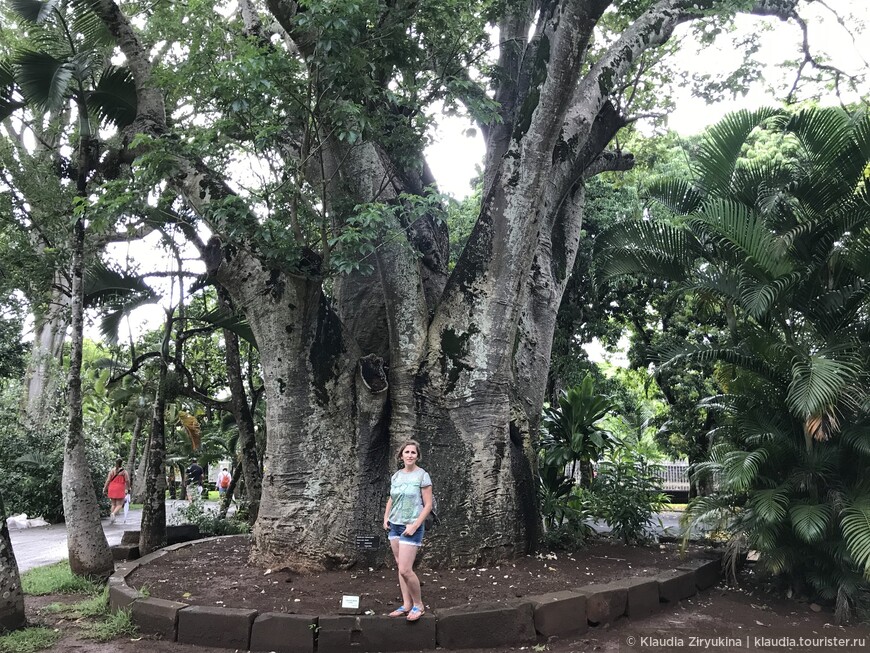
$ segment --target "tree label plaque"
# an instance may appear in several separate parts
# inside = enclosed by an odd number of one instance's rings
[[[376,535],[356,535],[356,545],[359,550],[375,550],[379,548],[380,544],[380,538]]]
[[[343,595],[342,598],[341,609],[358,609],[360,605],[360,597],[351,595]]]

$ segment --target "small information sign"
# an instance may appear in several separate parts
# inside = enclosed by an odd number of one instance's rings
[[[358,549],[367,550],[374,550],[379,548],[380,544],[380,538],[376,535],[358,535],[356,538],[356,545]]]
[[[360,603],[360,597],[351,595],[343,595],[342,598],[341,609],[359,609]]]

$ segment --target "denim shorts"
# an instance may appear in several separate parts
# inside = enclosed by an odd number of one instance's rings
[[[388,536],[388,540],[393,540],[398,539],[400,544],[406,544],[420,547],[422,544],[422,540],[424,535],[425,529],[424,525],[421,525],[412,536],[407,537],[403,534],[406,527],[404,524],[395,524],[388,522],[390,528]]]

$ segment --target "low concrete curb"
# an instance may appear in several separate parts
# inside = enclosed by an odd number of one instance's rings
[[[201,606],[145,597],[127,584],[127,578],[138,566],[146,564],[172,551],[207,540],[198,540],[172,545],[136,560],[119,565],[109,581],[110,606],[113,610],[130,609],[133,620],[143,633],[160,635],[168,641],[232,649],[281,653],[334,653],[414,650],[492,648],[535,642],[538,638],[584,633],[589,627],[610,625],[623,618],[638,619],[654,613],[664,604],[683,600],[717,583],[722,577],[721,559],[692,559],[654,577],[631,577],[604,584],[589,585],[571,590],[531,596],[505,603],[470,605],[438,610],[424,615],[417,623],[409,624],[405,619],[363,615],[301,615],[278,613],[259,613],[255,610]],[[230,540],[250,537],[243,535],[216,538]]]

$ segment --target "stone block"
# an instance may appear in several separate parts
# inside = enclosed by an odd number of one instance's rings
[[[257,616],[252,626],[250,646],[250,651],[273,651],[277,653],[314,653],[315,631],[318,619],[316,616],[279,613],[265,613]]]
[[[112,554],[115,561],[119,561],[137,559],[139,556],[139,548],[138,544],[132,544],[126,545],[123,544],[117,545],[111,547]]]
[[[121,539],[121,545],[138,545],[140,537],[140,530],[129,530],[123,532]]]
[[[595,584],[581,587],[574,590],[585,595],[587,599],[586,604],[586,612],[589,625],[596,626],[609,624],[625,614],[628,594],[626,587],[616,582],[604,584]]]
[[[613,582],[615,586],[625,587],[627,592],[627,600],[625,614],[630,618],[636,619],[645,617],[657,612],[660,608],[659,586],[656,578],[630,577]]]
[[[176,526],[167,526],[167,545],[170,545],[187,542],[201,538],[201,534],[198,526],[191,524],[184,524]]]
[[[717,558],[715,559],[700,559],[688,560],[680,564],[677,568],[679,570],[689,570],[694,571],[696,587],[700,591],[705,590],[717,584],[722,578],[722,568],[721,559]]]
[[[163,549],[158,549],[150,553],[140,557],[137,561],[139,566],[145,565],[165,555],[166,551]]]
[[[385,616],[321,616],[318,621],[317,649],[318,653],[348,653],[348,651],[377,652],[405,651],[410,650],[430,650],[436,648],[436,618],[427,612],[417,622],[408,622],[403,618],[392,618]]]
[[[478,604],[437,611],[437,645],[449,649],[476,648],[490,648],[520,644],[537,640],[533,615],[533,605],[529,601],[515,604]]]
[[[189,606],[184,603],[151,597],[139,599],[132,604],[132,617],[141,633],[152,635],[156,634],[169,641],[175,641],[177,634],[177,615],[180,610]]]
[[[179,643],[248,650],[252,625],[257,614],[257,610],[204,606],[191,606],[178,611],[177,639]]]
[[[109,602],[110,608],[113,612],[118,610],[127,608],[136,600],[142,597],[138,590],[129,587],[121,578],[120,581],[109,582]]]
[[[538,634],[548,637],[584,633],[588,628],[586,612],[586,596],[577,592],[565,591],[523,597],[532,603],[534,611],[533,616],[535,628]]]
[[[113,580],[120,582],[125,582],[125,579],[131,575],[139,566],[140,563],[138,559],[136,560],[129,560],[116,564],[114,573],[109,580],[110,584]]]
[[[695,577],[695,572],[691,570],[678,570],[674,569],[660,574],[656,577],[659,587],[659,596],[661,602],[676,602],[695,595],[697,591]]]

